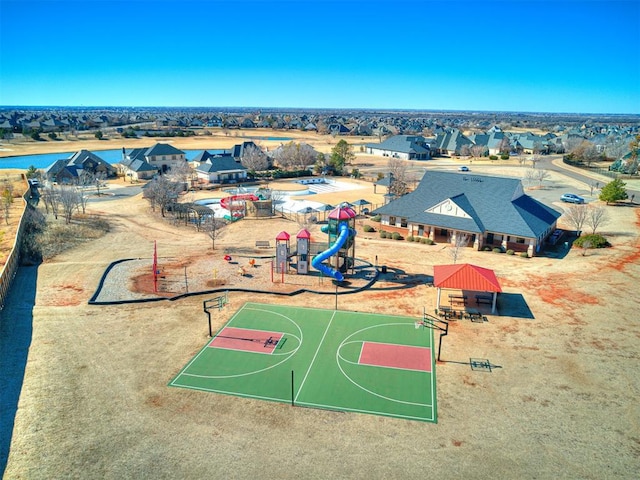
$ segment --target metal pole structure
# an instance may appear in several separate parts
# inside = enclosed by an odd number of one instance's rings
[[[294,372],[292,369],[291,374],[291,406],[295,406],[294,401]]]
[[[338,284],[336,283],[335,300],[335,309],[337,312],[338,308]]]

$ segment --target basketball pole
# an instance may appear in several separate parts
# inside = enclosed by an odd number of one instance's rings
[[[292,370],[291,373],[291,405],[292,407],[295,406],[294,401],[294,370]]]

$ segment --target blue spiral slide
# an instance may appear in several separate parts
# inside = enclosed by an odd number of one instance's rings
[[[344,279],[342,273],[335,269],[321,263],[328,258],[336,254],[344,244],[351,234],[348,226],[345,222],[339,225],[339,234],[334,244],[330,246],[327,250],[323,251],[313,258],[311,265],[317,270],[328,276],[332,277],[341,283]]]

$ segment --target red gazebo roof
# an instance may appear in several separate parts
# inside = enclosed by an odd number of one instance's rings
[[[476,291],[491,292],[502,292],[501,287],[493,270],[488,269],[469,264],[462,264],[458,265],[446,265],[434,266],[434,286],[441,288]]]
[[[328,216],[329,219],[346,220],[353,218],[357,216],[356,212],[350,206],[346,205],[340,205],[330,212]]]
[[[303,229],[298,233],[296,238],[301,239],[310,239],[311,237],[311,236],[310,232],[306,229]]]
[[[276,240],[280,241],[283,240],[287,240],[287,242],[290,238],[290,233],[289,235],[286,231],[282,231],[276,236]]]

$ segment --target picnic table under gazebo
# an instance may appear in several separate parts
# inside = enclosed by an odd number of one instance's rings
[[[501,287],[493,270],[469,264],[434,266],[434,285],[437,289],[437,301],[436,308],[441,310],[441,296],[442,290],[451,290],[456,292],[448,294],[448,299],[451,307],[461,307],[465,309],[469,303],[475,303],[478,307],[482,304],[491,305],[491,313],[496,314],[497,294],[501,292]]]

